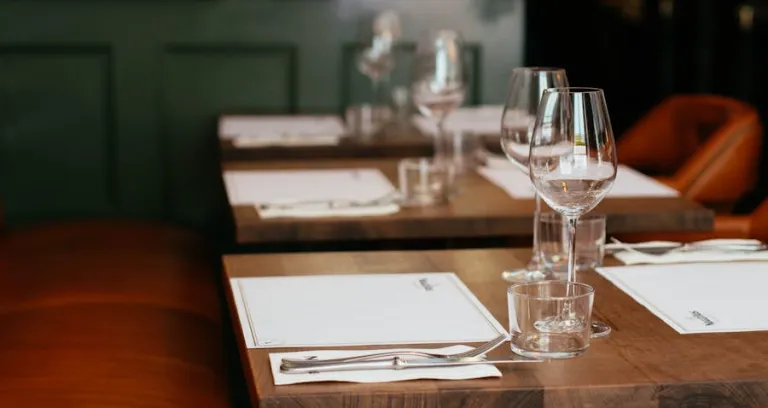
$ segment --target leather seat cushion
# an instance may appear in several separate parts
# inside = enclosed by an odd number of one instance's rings
[[[0,382],[3,406],[24,407],[200,407],[213,408],[230,406],[222,355],[222,333],[218,284],[219,274],[218,260],[204,241],[189,233],[163,226],[125,222],[72,222],[13,233],[0,239]]]

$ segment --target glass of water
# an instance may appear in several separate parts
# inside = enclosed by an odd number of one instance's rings
[[[538,252],[538,256],[542,266],[549,275],[553,275],[560,279],[565,279],[567,274],[569,249],[568,230],[568,224],[559,213],[542,213],[535,226],[536,230],[535,236],[537,240],[535,247]],[[577,231],[575,247],[575,264],[577,272],[595,268],[601,266],[604,258],[606,234],[606,215],[590,214],[579,218],[577,225]]]
[[[584,353],[590,345],[591,325],[591,317],[594,298],[594,289],[586,284],[555,280],[519,284],[511,286],[508,290],[509,319],[512,351],[521,356],[538,359],[558,359],[575,357]],[[569,318],[578,323],[570,325],[568,330],[552,330],[551,321],[560,317],[564,308],[569,309]]]
[[[451,187],[454,179],[453,168],[441,165],[428,158],[410,158],[399,161],[398,172],[400,195],[400,204],[407,207],[438,205],[448,201]]]

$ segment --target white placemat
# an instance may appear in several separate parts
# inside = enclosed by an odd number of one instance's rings
[[[455,274],[446,272],[436,273],[345,275],[241,278],[231,279],[231,285],[246,344],[250,348],[289,347],[332,347],[362,345],[433,344],[485,342],[507,332]]]
[[[224,181],[230,204],[272,204],[329,200],[342,200],[361,201],[374,200],[393,193],[395,188],[380,170],[368,168],[354,169],[290,170],[260,171],[228,171],[224,173]]]
[[[617,176],[612,188],[606,197],[674,197],[679,196],[679,192],[627,166],[619,165],[617,169]],[[535,191],[528,175],[512,165],[505,167],[494,161],[493,167],[486,166],[478,169],[479,173],[492,183],[503,189],[507,194],[514,198],[533,199]]]
[[[596,268],[597,272],[606,278],[681,334],[752,331],[768,330],[768,297],[765,292],[768,287],[768,262],[729,262],[715,263],[627,266]]]

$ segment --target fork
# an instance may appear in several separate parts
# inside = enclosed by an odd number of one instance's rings
[[[488,342],[473,349],[464,352],[452,354],[445,354],[414,351],[398,351],[374,353],[357,356],[331,359],[317,359],[310,357],[307,359],[282,359],[282,366],[287,368],[300,367],[307,367],[358,361],[364,361],[401,356],[415,356],[429,358],[458,359],[476,357],[483,355],[498,347],[508,339],[508,334],[502,334]]]
[[[321,200],[311,200],[277,203],[270,203],[258,204],[259,208],[264,209],[292,209],[297,207],[317,205],[320,206],[325,206],[329,208],[349,208],[374,206],[388,204],[396,201],[399,195],[398,191],[393,191],[383,196],[369,200],[359,201],[341,199]]]

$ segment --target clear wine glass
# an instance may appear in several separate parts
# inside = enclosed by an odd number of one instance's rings
[[[595,208],[609,192],[615,180],[617,168],[616,146],[603,91],[596,88],[551,88],[544,91],[538,110],[530,148],[529,163],[530,178],[537,192],[547,204],[567,220],[569,241],[567,281],[575,283],[575,247],[576,227],[579,217]],[[562,313],[553,319],[536,323],[540,331],[565,332],[583,329],[584,322],[574,317],[569,303],[565,302]],[[595,321],[592,326],[593,337],[600,337],[610,332],[610,326]]]
[[[361,52],[357,60],[357,66],[359,71],[371,80],[373,96],[373,104],[377,105],[379,101],[380,87],[381,80],[389,74],[394,68],[394,47],[395,43],[400,36],[400,27],[399,18],[397,14],[391,11],[385,11],[377,16],[374,20],[373,25],[373,34],[370,45]]]
[[[501,147],[507,158],[521,170],[527,174],[529,173],[529,159],[531,138],[540,100],[545,89],[563,87],[568,87],[568,82],[565,70],[561,68],[543,67],[521,67],[513,69],[509,82],[508,93],[501,122]],[[512,282],[527,282],[554,278],[553,273],[542,268],[539,254],[537,234],[539,216],[541,212],[541,198],[535,193],[535,204],[533,238],[533,254],[531,259],[524,270],[508,270],[502,272],[502,277],[506,280]]]
[[[439,30],[424,36],[418,44],[413,69],[413,78],[411,86],[411,91],[413,103],[423,115],[434,120],[437,125],[438,133],[435,137],[435,160],[441,163],[444,159],[442,152],[441,141],[445,134],[444,123],[449,114],[463,103],[465,96],[465,76],[462,52],[463,41],[459,33],[452,30]]]

